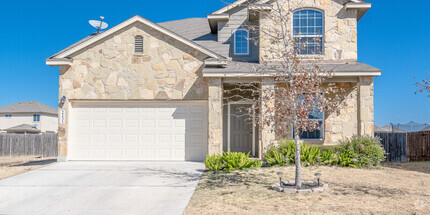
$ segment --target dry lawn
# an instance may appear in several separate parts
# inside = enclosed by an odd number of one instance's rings
[[[290,195],[279,193],[269,189],[270,185],[279,181],[275,172],[282,171],[286,173],[284,180],[294,180],[294,167],[270,167],[238,172],[214,174],[210,172],[205,172],[184,214],[430,214],[430,173],[417,172],[385,167],[370,169],[358,169],[335,167],[308,167],[303,169],[304,180],[315,180],[314,173],[318,172],[322,173],[322,181],[329,183],[329,189],[322,193],[305,193]],[[428,168],[429,162],[421,164]]]
[[[6,178],[26,172],[46,166],[56,162],[56,158],[43,158],[37,157],[31,156],[33,157],[0,157],[0,180]]]

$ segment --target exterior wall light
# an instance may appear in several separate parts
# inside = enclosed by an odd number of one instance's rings
[[[64,95],[60,100],[60,104],[63,105],[65,104],[66,98]]]

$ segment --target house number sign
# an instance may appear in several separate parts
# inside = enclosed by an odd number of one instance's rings
[[[66,118],[66,114],[65,110],[61,110],[60,113],[60,124],[65,124]]]

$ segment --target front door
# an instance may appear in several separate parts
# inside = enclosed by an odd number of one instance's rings
[[[242,152],[246,153],[251,152],[254,156],[253,144],[255,140],[254,135],[254,113],[250,113],[249,109],[252,110],[252,104],[234,104],[234,103],[229,106],[230,111],[229,112],[229,118],[230,130],[229,141],[230,151],[235,152]]]

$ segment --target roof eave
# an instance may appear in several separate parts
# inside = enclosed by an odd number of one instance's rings
[[[357,20],[358,22],[371,7],[372,5],[372,3],[362,2],[364,3],[359,3],[349,2],[344,5],[345,10],[354,9],[358,10],[357,11]]]
[[[208,78],[218,78],[239,77],[271,77],[275,75],[275,72],[262,74],[263,73],[244,73],[224,72],[211,72],[209,73],[203,73],[203,77]],[[333,77],[377,77],[381,76],[381,72],[334,72]]]
[[[210,26],[211,32],[211,33],[216,34],[218,33],[218,21],[228,21],[230,17],[230,15],[228,14],[222,13],[224,14],[211,14],[207,15],[207,18]]]
[[[67,59],[63,58],[64,59],[58,58],[51,58],[53,59],[48,59],[46,60],[46,64],[49,66],[71,66],[73,62],[71,59]]]
[[[66,63],[66,65],[71,65],[71,63],[64,61],[60,61],[57,59],[65,59],[71,55],[84,48],[92,44],[109,36],[125,27],[130,25],[136,22],[140,22],[146,25],[151,28],[156,30],[176,40],[197,50],[213,58],[220,59],[226,59],[225,57],[218,54],[206,48],[201,46],[196,43],[185,38],[169,30],[138,15],[137,15],[117,25],[101,34],[98,35],[76,46],[67,51],[61,52],[53,58],[48,59],[47,62],[48,65],[55,65],[57,66],[62,64],[58,62]]]

